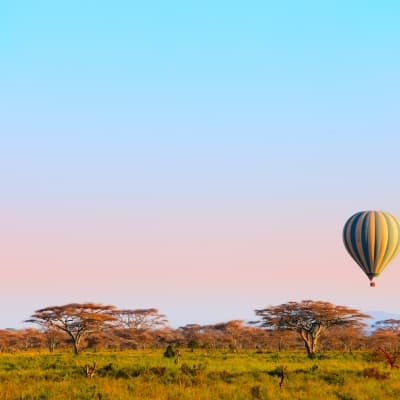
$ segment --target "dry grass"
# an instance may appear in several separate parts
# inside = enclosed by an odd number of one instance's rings
[[[389,368],[383,362],[370,360],[364,353],[346,354],[327,353],[313,360],[308,360],[302,352],[269,353],[259,354],[253,351],[233,353],[219,351],[207,352],[199,350],[194,353],[183,350],[180,366],[163,357],[163,350],[153,351],[137,351],[84,353],[79,356],[62,353],[54,354],[36,353],[0,354],[0,400],[82,400],[155,399],[163,400],[184,399],[209,400],[282,399],[334,399],[345,400],[400,399],[400,372]],[[96,363],[96,370],[92,378],[87,377],[85,367]],[[281,386],[282,370],[286,371],[284,382]]]

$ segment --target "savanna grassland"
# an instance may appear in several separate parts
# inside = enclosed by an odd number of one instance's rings
[[[164,357],[162,350],[86,351],[77,356],[64,351],[52,353],[38,352],[20,352],[0,355],[0,400],[81,400],[158,399],[162,400],[185,399],[211,400],[216,399],[236,400],[253,399],[294,399],[355,400],[400,399],[400,371],[391,368],[371,352],[355,352],[349,353],[325,352],[310,360],[303,351],[262,352],[252,350],[234,351],[196,349],[193,353],[189,350],[181,350],[181,358],[178,363],[172,359]],[[96,362],[95,376],[89,378],[85,366],[93,366]]]

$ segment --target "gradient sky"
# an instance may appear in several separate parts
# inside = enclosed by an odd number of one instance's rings
[[[4,1],[0,2],[0,256],[2,274],[0,327],[17,327],[37,308],[77,301],[93,301],[131,308],[156,307],[168,316],[172,326],[254,318],[253,309],[290,300],[315,299],[371,310],[399,312],[400,256],[377,281],[377,288],[370,290],[367,278],[343,249],[341,233],[345,220],[356,211],[368,209],[387,210],[400,218],[399,148],[400,104],[400,4],[395,1],[151,1]]]

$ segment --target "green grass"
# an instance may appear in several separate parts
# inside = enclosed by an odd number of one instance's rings
[[[382,361],[372,361],[368,354],[358,353],[349,354],[327,353],[312,360],[307,359],[303,352],[261,353],[246,351],[235,353],[219,351],[182,351],[181,365],[175,365],[173,360],[163,357],[163,351],[137,351],[119,352],[85,352],[77,357],[66,353],[24,353],[0,355],[0,400],[79,400],[158,399],[162,400],[185,399],[224,399],[228,400],[261,399],[324,399],[355,400],[400,399],[400,370],[390,370]],[[86,378],[84,365],[97,363],[97,372],[93,379]],[[282,366],[286,371],[284,385],[280,388]]]

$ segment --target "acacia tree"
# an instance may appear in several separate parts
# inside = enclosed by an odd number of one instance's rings
[[[59,346],[61,343],[66,342],[67,336],[64,332],[59,329],[53,327],[49,325],[45,330],[44,328],[44,334],[46,339],[47,347],[50,352],[54,352],[54,351],[58,345]]]
[[[400,320],[398,319],[386,319],[377,322],[372,326],[378,330],[381,330],[390,332],[394,334],[400,335]]]
[[[161,328],[166,326],[168,321],[165,315],[160,313],[158,309],[154,308],[147,309],[130,309],[114,310],[113,313],[117,320],[119,325],[124,328],[140,330],[145,330]]]
[[[197,324],[188,324],[184,326],[179,328],[178,327],[178,331],[182,336],[182,338],[187,347],[193,352],[195,348],[200,346],[202,334],[202,330],[203,328],[201,325]]]
[[[373,333],[370,337],[370,343],[374,346],[380,347],[385,349],[389,351],[398,351],[400,348],[400,319],[386,319],[376,322],[373,326],[375,329]]]
[[[362,320],[371,317],[362,313],[358,310],[342,306],[335,305],[328,302],[320,301],[305,300],[301,302],[289,302],[276,306],[272,306],[262,309],[255,310],[256,315],[261,317],[261,321],[256,321],[269,330],[287,330],[296,331],[300,336],[304,343],[309,358],[313,358],[318,348],[318,342],[321,335],[324,331],[334,326],[339,326],[352,327],[356,328],[365,326]]]
[[[71,303],[61,306],[51,306],[35,311],[33,315],[25,322],[38,324],[47,330],[52,329],[58,329],[66,333],[71,339],[75,355],[79,353],[81,341],[84,337],[94,332],[97,332],[117,319],[113,314],[115,307],[110,305],[105,305],[93,303]]]
[[[153,333],[162,331],[168,324],[167,317],[159,312],[157,308],[149,308],[147,309],[120,309],[114,310],[113,314],[116,318],[115,324],[117,328],[114,333],[122,340],[121,345],[126,346],[133,347],[141,346],[144,348],[146,344],[148,344],[154,341]]]
[[[228,345],[231,350],[236,351],[239,347],[243,347],[243,343],[246,337],[248,338],[252,328],[245,326],[242,320],[233,320],[226,322],[222,323],[218,323],[210,326],[210,328],[220,333],[222,337],[221,338],[223,343]]]
[[[320,344],[320,348],[330,350],[347,351],[351,352],[354,350],[359,350],[366,346],[367,338],[369,338],[361,327],[356,328],[352,327],[334,326],[329,329],[321,338]]]

